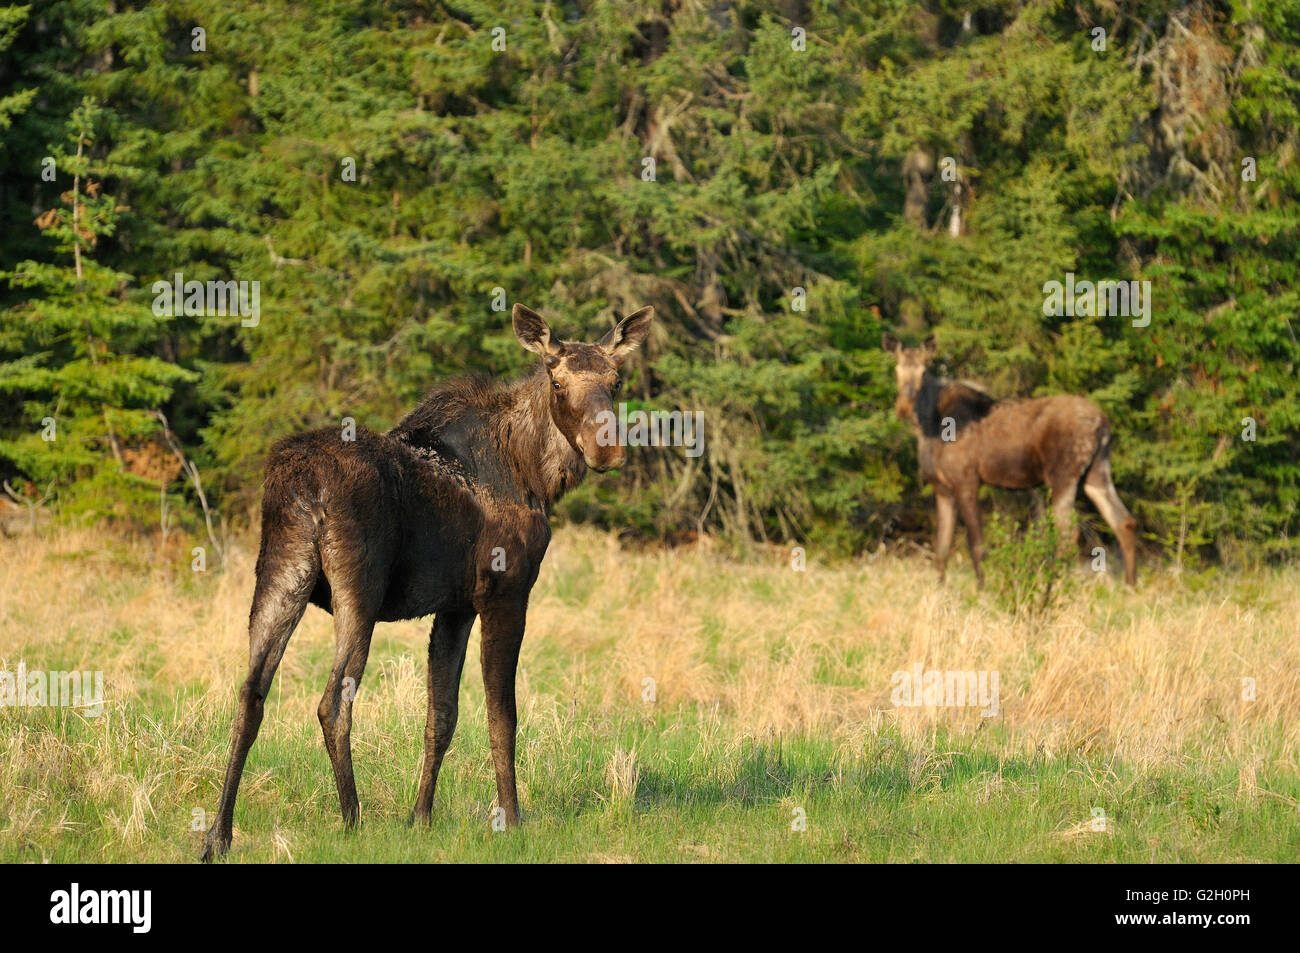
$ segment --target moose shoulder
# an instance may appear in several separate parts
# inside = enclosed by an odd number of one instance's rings
[[[356,824],[360,815],[350,750],[352,702],[365,669],[374,623],[436,614],[430,638],[424,760],[412,821],[428,822],[439,768],[457,725],[459,685],[470,628],[477,617],[483,626],[481,659],[499,804],[511,825],[519,821],[514,762],[516,725],[515,676],[528,599],[550,539],[548,509],[590,469],[602,472],[622,466],[626,450],[598,438],[612,411],[625,359],[645,340],[653,317],[651,307],[627,316],[596,344],[557,340],[541,316],[516,303],[512,323],[519,342],[542,359],[531,376],[507,384],[464,378],[437,388],[387,435],[358,429],[353,440],[329,429],[290,437],[276,445],[268,459],[262,515],[262,534],[250,620],[250,662],[233,725],[231,751],[216,819],[204,838],[203,860],[223,854],[231,843],[234,805],[245,760],[257,735],[267,694],[290,637],[310,601],[334,614],[336,654],[318,712],[346,824]]]
[[[977,581],[982,584],[982,533],[977,494],[982,484],[1019,490],[1045,484],[1051,490],[1053,515],[1064,540],[1078,539],[1072,510],[1080,484],[1118,538],[1124,558],[1126,583],[1136,585],[1136,522],[1118,496],[1112,478],[1110,460],[1111,429],[1105,414],[1088,399],[1070,394],[1023,400],[996,400],[975,383],[940,379],[927,368],[936,351],[932,336],[919,348],[906,349],[890,335],[884,337],[884,348],[895,357],[898,392],[896,411],[916,433],[922,478],[934,487],[936,502],[935,557],[941,581],[944,577],[958,513],[965,524]]]

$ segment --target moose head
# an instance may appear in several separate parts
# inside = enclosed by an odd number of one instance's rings
[[[896,362],[895,368],[898,390],[895,409],[899,417],[910,423],[916,424],[916,402],[923,385],[927,367],[938,351],[934,335],[929,335],[919,348],[906,348],[891,334],[885,333],[883,340],[883,348],[894,357]]]
[[[629,355],[639,347],[648,334],[653,318],[653,307],[644,307],[624,318],[596,344],[558,340],[542,316],[521,304],[515,304],[512,313],[513,328],[518,339],[525,348],[541,356],[548,382],[550,418],[573,449],[581,455],[590,469],[601,472],[622,467],[626,457],[625,447],[608,438],[614,416],[614,400],[622,386],[622,367]]]

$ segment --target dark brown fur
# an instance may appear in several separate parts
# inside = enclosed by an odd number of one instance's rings
[[[267,466],[256,586],[250,616],[250,664],[232,730],[232,747],[216,820],[205,836],[202,858],[207,861],[229,849],[240,774],[263,717],[263,706],[286,646],[309,601],[334,614],[337,651],[318,714],[335,777],[345,824],[357,824],[360,815],[350,751],[352,703],[362,678],[375,623],[436,614],[430,638],[425,756],[412,821],[429,822],[438,771],[457,724],[459,685],[470,628],[477,616],[482,623],[482,667],[499,804],[509,825],[519,823],[514,761],[516,726],[515,676],[528,598],[550,539],[548,509],[591,468],[603,471],[623,465],[625,448],[597,441],[601,413],[611,413],[621,365],[648,333],[653,311],[648,307],[624,319],[598,345],[555,341],[541,316],[516,304],[512,322],[522,345],[543,357],[535,373],[509,385],[462,379],[437,388],[388,435],[357,429],[355,441],[344,441],[339,430],[322,430],[286,438],[273,447]]]
[[[1080,484],[1118,538],[1124,557],[1126,583],[1136,585],[1136,522],[1119,498],[1112,479],[1109,457],[1111,431],[1105,414],[1086,397],[1063,395],[1032,399],[996,401],[976,384],[941,380],[926,368],[935,351],[932,337],[919,349],[905,349],[887,334],[884,347],[895,356],[899,391],[896,407],[899,416],[910,423],[918,438],[918,455],[923,479],[934,486],[937,515],[935,554],[941,582],[944,577],[958,512],[965,524],[977,581],[982,586],[982,531],[977,496],[981,483],[1018,490],[1046,484],[1051,491],[1053,515],[1064,540],[1078,541],[1072,507]]]

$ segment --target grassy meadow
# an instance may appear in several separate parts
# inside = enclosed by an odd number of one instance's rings
[[[559,530],[534,592],[519,676],[521,829],[494,833],[488,820],[494,798],[475,626],[463,681],[459,731],[442,770],[431,829],[407,828],[421,755],[428,620],[378,626],[356,709],[352,741],[364,824],[345,832],[315,713],[334,648],[330,617],[309,607],[278,674],[240,792],[230,862],[948,862],[1273,862],[1300,857],[1300,568],[1187,575],[1147,567],[1136,594],[1078,568],[1062,603],[1046,612],[1013,613],[973,587],[968,564],[959,560],[940,589],[925,558],[887,555],[824,566],[810,551],[806,571],[794,572],[788,553],[769,552],[741,562],[704,547],[639,551],[590,529]],[[57,529],[0,541],[0,670],[103,670],[107,703],[100,718],[67,708],[0,707],[0,862],[192,862],[200,849],[199,813],[216,809],[237,688],[245,673],[254,540],[232,549],[224,572],[193,573],[188,552]],[[890,675],[919,663],[927,669],[998,671],[999,712],[988,718],[972,707],[895,707]],[[1254,700],[1243,699],[1243,678],[1254,679]]]

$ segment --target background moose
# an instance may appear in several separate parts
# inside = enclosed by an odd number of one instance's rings
[[[977,584],[982,585],[982,530],[977,497],[981,483],[1016,490],[1046,484],[1051,491],[1053,515],[1061,535],[1073,544],[1078,539],[1073,508],[1079,484],[1117,536],[1124,556],[1126,583],[1136,585],[1136,522],[1120,499],[1112,479],[1109,456],[1111,433],[1106,415],[1092,402],[1080,396],[1060,395],[1031,399],[996,400],[976,384],[939,378],[927,369],[937,349],[932,335],[919,348],[905,349],[891,334],[884,335],[884,348],[895,357],[898,389],[896,412],[915,430],[922,478],[934,487],[936,506],[935,556],[940,578],[944,578],[958,512],[965,525]]]

